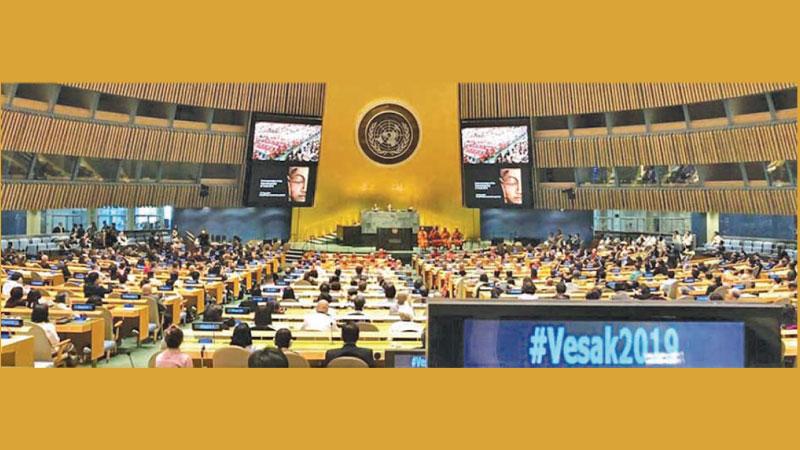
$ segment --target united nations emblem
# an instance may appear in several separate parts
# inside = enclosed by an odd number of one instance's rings
[[[358,138],[361,149],[370,159],[383,164],[394,164],[404,161],[414,153],[419,141],[419,129],[417,121],[413,114],[405,108],[396,104],[381,104],[369,110],[360,121],[358,129]]]

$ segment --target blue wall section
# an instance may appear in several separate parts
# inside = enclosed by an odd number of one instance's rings
[[[691,213],[691,231],[695,234],[696,238],[696,244],[700,246],[706,243],[707,225],[707,220],[706,213]]]
[[[12,235],[23,235],[27,233],[27,218],[26,211],[22,210],[3,210],[0,218],[2,222],[2,228],[0,232],[3,236]]]
[[[290,238],[291,224],[291,208],[240,208],[218,209],[204,208],[202,209],[175,209],[173,215],[173,224],[182,231],[187,230],[197,235],[201,228],[206,228],[211,235],[225,235],[230,240],[235,235],[240,236],[243,241],[254,239],[281,239],[286,241]]]
[[[725,236],[735,236],[768,238],[792,240],[796,240],[797,232],[797,225],[796,216],[758,215],[730,214],[720,214],[720,233]]]
[[[560,228],[564,234],[579,233],[587,244],[593,233],[593,211],[528,210],[500,209],[481,209],[481,238],[485,240],[500,238],[533,238],[541,240],[547,238],[548,234]]]

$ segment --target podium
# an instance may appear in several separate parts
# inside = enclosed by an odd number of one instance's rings
[[[389,251],[396,250],[413,250],[414,242],[415,233],[413,233],[411,228],[377,228],[377,243],[376,247]]]
[[[362,234],[377,234],[379,228],[410,228],[413,234],[418,232],[420,220],[418,211],[382,211],[366,210],[361,212],[361,230]]]

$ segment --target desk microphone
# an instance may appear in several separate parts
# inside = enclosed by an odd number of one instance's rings
[[[206,347],[203,345],[200,350],[200,354],[201,358],[200,360],[201,368],[204,368],[204,355]]]

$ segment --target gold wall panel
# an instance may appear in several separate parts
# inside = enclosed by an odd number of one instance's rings
[[[321,152],[316,191],[315,206],[311,208],[295,208],[293,212],[292,234],[294,239],[302,239],[335,231],[336,224],[350,224],[359,220],[360,212],[376,203],[383,207],[390,203],[396,208],[415,207],[420,211],[422,225],[457,227],[471,237],[479,235],[479,211],[462,207],[457,83],[404,81],[388,83],[377,81],[341,82],[327,82]],[[408,108],[417,118],[420,128],[420,142],[414,154],[407,160],[396,165],[381,165],[369,159],[358,146],[356,133],[359,119],[371,107],[384,102],[396,102]]]

